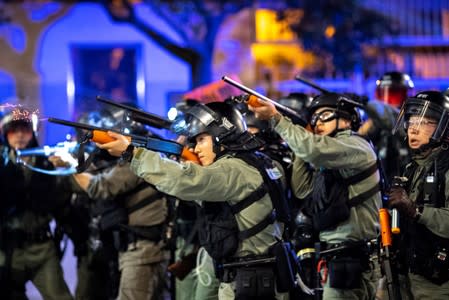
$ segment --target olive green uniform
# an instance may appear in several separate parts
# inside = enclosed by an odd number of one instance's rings
[[[369,143],[362,138],[354,135],[348,130],[338,132],[335,137],[316,135],[299,126],[292,124],[290,120],[283,117],[275,127],[276,132],[286,141],[294,153],[295,157],[292,173],[292,189],[295,195],[301,199],[309,195],[313,189],[313,178],[316,174],[307,166],[306,162],[317,168],[324,168],[338,171],[344,179],[358,174],[372,166],[377,160],[375,153]],[[333,229],[321,231],[319,235],[319,240],[330,245],[353,241],[376,239],[378,234],[378,211],[381,206],[381,200],[380,191],[357,206],[351,207],[349,219],[339,223]],[[363,273],[361,288],[348,290],[329,288],[328,279],[324,287],[323,299],[374,299],[376,287],[379,275],[377,271],[368,270]],[[350,199],[367,191],[379,184],[379,173],[375,172],[367,178],[348,187]]]
[[[446,171],[445,178],[438,179],[445,181],[445,189],[444,193],[445,207],[436,208],[434,207],[425,207],[417,223],[423,225],[434,234],[449,240],[449,171]],[[408,274],[411,289],[414,299],[449,299],[449,280],[441,285],[437,285],[420,275],[414,274]],[[409,178],[410,182],[409,197],[411,201],[416,202],[422,191],[423,182],[424,178],[422,174],[427,173],[432,166],[436,156],[442,155],[447,156],[449,153],[443,154],[447,151],[436,147],[428,157],[415,158],[414,156],[413,160],[418,166],[412,177],[414,178]],[[412,235],[411,238],[417,238]]]
[[[8,271],[1,276],[6,276],[7,282],[2,291],[3,297],[8,295],[13,299],[26,299],[25,286],[28,280],[33,283],[44,299],[73,299],[65,282],[56,247],[49,229],[49,224],[52,219],[52,214],[63,199],[57,189],[57,182],[55,177],[31,171],[23,166],[17,165],[13,151],[6,152],[5,148],[0,147],[0,153],[9,154],[0,158],[0,169],[1,213],[0,217],[2,234],[0,242],[0,267]],[[40,162],[35,164],[34,157],[30,164],[39,167],[43,167]]]
[[[263,179],[258,170],[241,160],[228,155],[224,155],[209,166],[202,166],[191,163],[179,163],[161,157],[158,153],[145,149],[139,148],[135,154],[130,167],[136,174],[155,186],[160,191],[186,201],[194,201],[227,202],[232,205],[246,198],[263,183]],[[276,237],[281,238],[281,228],[277,222],[269,225],[260,232],[239,243],[235,256],[238,257],[250,255],[266,255],[270,246],[276,243]],[[261,222],[273,209],[268,193],[260,199],[236,215],[236,220],[240,230],[246,230]],[[220,283],[219,299],[234,299],[234,283]]]
[[[165,274],[168,257],[168,252],[164,250],[162,241],[157,242],[143,239],[138,239],[137,241],[129,244],[126,251],[119,252],[119,267],[121,274],[118,299],[158,299],[162,297]],[[122,194],[126,194],[124,201],[126,207],[130,207],[149,197],[154,196],[157,192],[152,186],[145,184],[143,180],[135,175],[129,168],[129,164],[119,164],[100,174],[94,176],[91,180],[87,189],[88,196],[96,201],[109,200],[118,197]],[[167,211],[166,198],[162,196],[158,199],[129,214],[128,226],[150,226],[164,223],[167,216]],[[146,187],[138,189],[134,192],[128,193],[142,184]]]

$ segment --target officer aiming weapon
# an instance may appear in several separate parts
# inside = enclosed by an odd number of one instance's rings
[[[188,156],[190,152],[180,144],[176,142],[152,137],[142,136],[131,134],[124,134],[127,137],[131,144],[136,147],[143,147],[147,149],[173,155],[182,156]],[[48,118],[48,121],[54,123],[89,131],[88,132],[85,139],[89,139],[94,142],[102,144],[116,140],[107,134],[108,131],[116,132],[122,135],[123,133],[117,130],[103,128],[86,124],[54,118]]]
[[[160,129],[170,129],[172,122],[159,116],[125,104],[115,102],[115,101],[99,96],[95,98],[100,102],[125,110],[124,121],[129,122],[130,120],[134,121]]]
[[[301,120],[300,125],[304,127],[307,125],[307,121],[302,116],[292,109],[277,102],[249,88],[245,86],[226,76],[222,76],[222,80],[231,85],[247,93],[249,95],[245,95],[236,97],[232,97],[232,100],[238,103],[246,103],[252,106],[256,107],[260,106],[257,99],[260,99],[264,101],[269,102],[276,106],[279,111],[287,116],[291,118],[296,118],[294,119]]]
[[[395,273],[393,273],[391,259],[391,255],[390,251],[392,246],[392,240],[390,222],[389,214],[387,208],[383,208],[379,210],[379,220],[381,232],[381,237],[380,258],[383,269],[386,279],[387,288],[389,299],[393,300],[397,300],[401,299],[400,292],[398,288],[398,281]]]
[[[122,109],[126,112],[123,117],[124,122],[127,123],[133,121],[153,127],[160,129],[167,129],[173,131],[173,122],[159,116],[125,104],[115,102],[115,101],[101,97],[102,96],[96,96],[97,101]],[[182,151],[180,156],[186,160],[191,161],[196,163],[200,163],[199,159],[195,154],[191,152],[185,147]]]

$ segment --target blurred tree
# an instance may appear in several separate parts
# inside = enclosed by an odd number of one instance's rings
[[[317,56],[326,59],[331,59],[335,69],[332,75],[346,77],[354,72],[355,68],[369,69],[365,64],[370,61],[364,54],[363,45],[379,45],[382,38],[386,35],[393,35],[397,34],[397,22],[363,6],[364,1],[360,0],[305,0],[300,2],[300,7],[304,13],[302,19],[291,21],[291,28],[295,31],[302,42],[305,49],[313,51]],[[285,11],[279,11],[279,18],[285,18]]]
[[[211,69],[215,38],[220,26],[228,15],[237,13],[244,8],[252,6],[255,1],[245,0],[232,0],[228,1],[212,0],[200,1],[202,0],[169,0],[145,0],[141,1],[125,0],[109,0],[104,5],[114,21],[129,23],[155,41],[162,47],[182,60],[190,64],[192,69],[192,86],[194,87],[211,82]],[[140,2],[145,3],[163,19],[182,40],[182,43],[177,42],[164,35],[155,28],[137,17],[135,11],[135,5]]]
[[[36,69],[35,60],[38,49],[40,39],[45,30],[48,26],[67,13],[71,6],[69,3],[55,3],[51,1],[42,1],[8,1],[0,4],[0,68],[12,76],[16,87],[16,96],[23,104],[38,108],[40,104],[40,75]]]

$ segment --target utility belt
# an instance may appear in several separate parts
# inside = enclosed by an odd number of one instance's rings
[[[268,266],[272,269],[275,261],[276,263],[276,258],[268,255],[258,255],[260,256],[250,255],[252,256],[238,257],[227,259],[225,263],[219,264],[215,264],[217,278],[222,282],[228,283],[232,282],[236,280],[236,274],[238,269],[245,268],[255,268],[263,266],[264,267]]]
[[[162,240],[164,225],[160,224],[151,226],[132,226],[120,224],[121,230],[113,231],[114,241],[115,248],[119,251],[127,251],[129,244],[134,244],[140,240],[144,240],[151,241],[157,243]]]
[[[238,257],[220,265],[215,265],[216,274],[221,272],[220,281],[227,283],[235,281],[235,299],[252,299],[252,297],[258,297],[262,299],[274,299],[275,293],[275,266],[276,258],[268,255],[263,255],[257,256]]]
[[[6,229],[5,232],[4,241],[8,241],[8,245],[11,247],[23,248],[26,243],[42,243],[51,240],[53,236],[48,225],[47,226],[39,228],[33,231],[27,231],[20,229]]]
[[[215,262],[215,269],[217,277],[221,282],[229,283],[235,281],[236,285],[236,299],[251,297],[257,297],[266,299],[274,296],[276,290],[281,293],[287,292],[293,289],[296,285],[296,280],[297,266],[295,254],[289,242],[280,241],[269,248],[269,254],[265,255],[254,255],[242,257],[228,258],[222,263]]]
[[[378,258],[374,258],[377,252],[377,240],[364,241],[349,242],[334,244],[316,243],[315,248],[316,253],[319,258],[317,269],[321,279],[321,284],[326,283],[329,277],[329,285],[331,288],[344,289],[350,289],[359,288],[361,284],[362,273],[373,268],[373,261]]]
[[[424,277],[433,283],[439,285],[443,284],[449,280],[449,249],[442,247],[438,247],[436,251],[431,255],[426,256],[413,253],[410,257],[409,261],[410,273],[420,275]]]

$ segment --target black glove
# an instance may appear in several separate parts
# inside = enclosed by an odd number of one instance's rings
[[[416,204],[412,201],[409,198],[406,191],[401,187],[392,187],[388,193],[389,200],[388,205],[389,208],[395,208],[404,216],[411,218],[416,218]]]

